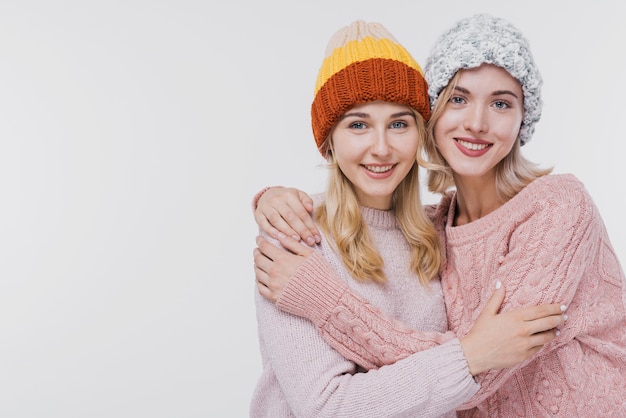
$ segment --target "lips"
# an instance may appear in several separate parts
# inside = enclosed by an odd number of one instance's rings
[[[376,164],[372,165],[368,164],[362,164],[361,166],[364,172],[369,178],[377,180],[381,180],[389,178],[395,173],[395,169],[398,164]]]
[[[369,171],[375,173],[383,173],[388,171],[392,169],[394,165],[390,164],[391,165],[363,165],[364,168]]]
[[[482,150],[488,147],[491,144],[485,143],[479,143],[471,142],[461,139],[457,139],[457,144],[458,142],[461,146],[470,150],[477,151]]]
[[[472,157],[478,157],[483,155],[488,152],[488,151],[493,144],[478,140],[471,140],[467,139],[455,138],[455,143],[458,149],[465,155]]]

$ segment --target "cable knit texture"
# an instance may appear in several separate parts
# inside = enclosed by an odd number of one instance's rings
[[[362,207],[363,217],[384,260],[388,283],[382,285],[371,282],[359,282],[352,278],[326,238],[317,246],[315,254],[307,259],[301,269],[299,295],[311,303],[311,308],[303,312],[287,293],[280,301],[298,315],[310,314],[312,321],[280,311],[277,306],[256,294],[257,319],[263,370],[252,399],[250,417],[387,417],[391,416],[414,417],[455,417],[454,410],[478,391],[478,385],[471,376],[458,339],[448,332],[444,302],[440,282],[435,280],[428,289],[420,284],[417,276],[408,270],[410,249],[391,212]],[[355,318],[365,316],[364,311],[387,315],[386,319],[364,337],[367,342],[352,341],[346,332],[332,327],[330,317]],[[345,358],[351,352],[357,352],[358,363],[372,368],[374,364],[369,346],[390,347],[389,351],[383,350],[379,353],[391,363],[400,358],[399,351],[409,352],[415,345],[402,336],[402,332],[412,332],[411,328],[426,331],[420,337],[420,344],[431,349],[370,372]],[[352,333],[358,334],[369,326],[357,319],[349,322]],[[309,286],[309,278],[333,276],[333,280],[319,285]],[[388,342],[386,327],[399,331]],[[322,327],[331,344],[324,341],[317,326]],[[313,197],[316,207],[323,197],[318,195]],[[363,296],[352,295],[350,289]]]
[[[565,303],[569,317],[559,337],[532,359],[513,368],[487,372],[476,377],[482,387],[474,397],[460,408],[459,417],[626,417],[626,295],[624,274],[597,209],[585,188],[572,174],[546,176],[535,181],[499,209],[474,222],[458,227],[452,226],[457,198],[454,193],[444,197],[438,206],[426,208],[445,243],[446,257],[442,274],[442,283],[450,328],[458,337],[466,334],[483,308],[498,280],[502,281],[507,292],[503,310],[545,303]],[[411,359],[410,353],[431,345],[422,341],[426,334],[409,331],[347,291],[334,293],[333,300],[312,302],[300,291],[304,286],[317,287],[320,297],[326,297],[326,291],[319,288],[336,288],[337,278],[330,275],[321,277],[299,270],[286,288],[278,306],[286,310],[298,304],[300,315],[313,318],[325,339],[332,344],[344,344],[337,350],[358,362],[367,352],[367,367],[389,364],[393,361],[390,357]],[[340,340],[335,336],[344,332],[350,336]],[[327,312],[308,312],[325,307]]]

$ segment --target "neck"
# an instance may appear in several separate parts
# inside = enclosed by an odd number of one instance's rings
[[[477,220],[487,215],[502,206],[506,202],[499,199],[496,193],[495,180],[486,181],[483,179],[455,179],[457,191],[456,209],[455,214],[454,225],[459,226],[464,225]]]

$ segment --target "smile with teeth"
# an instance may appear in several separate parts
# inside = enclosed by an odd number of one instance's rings
[[[472,150],[482,150],[488,147],[490,145],[488,144],[478,144],[465,141],[461,139],[457,139],[458,143],[465,148]]]
[[[392,169],[394,165],[379,166],[375,166],[363,165],[364,168],[374,173],[383,173],[388,171]]]

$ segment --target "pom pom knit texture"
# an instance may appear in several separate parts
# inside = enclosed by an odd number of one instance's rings
[[[529,142],[535,130],[535,123],[540,119],[542,108],[541,92],[542,78],[532,56],[528,42],[519,30],[505,20],[482,14],[461,20],[439,37],[425,64],[425,76],[428,84],[431,106],[435,103],[441,91],[449,82],[459,69],[469,69],[478,67],[484,63],[493,64],[503,68],[521,84],[524,96],[524,115],[519,137],[522,146]]]
[[[380,24],[358,21],[336,32],[328,44],[325,58],[319,72],[314,93],[314,98],[311,108],[312,128],[318,150],[325,158],[327,150],[325,142],[333,126],[346,111],[358,104],[379,100],[404,104],[414,108],[428,121],[430,114],[430,107],[427,88],[421,67],[401,44]]]

